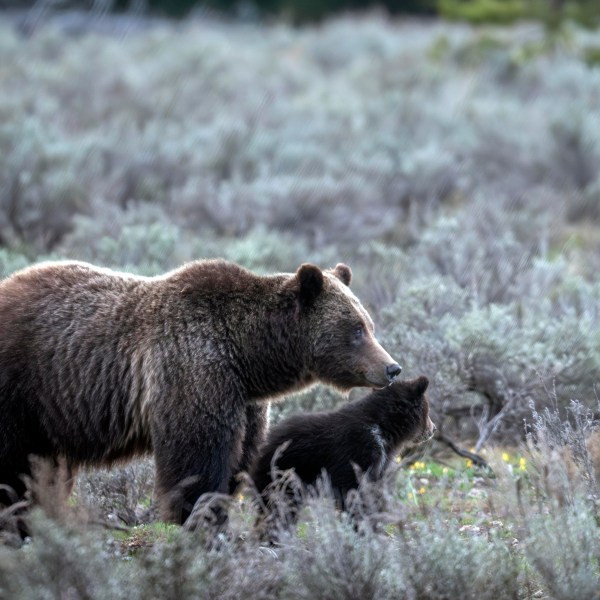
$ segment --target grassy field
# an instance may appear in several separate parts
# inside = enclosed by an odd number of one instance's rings
[[[403,366],[405,376],[428,375],[432,416],[442,435],[488,462],[485,470],[452,453],[439,440],[398,464],[358,527],[332,508],[326,497],[310,498],[297,528],[271,547],[256,537],[251,489],[231,500],[228,532],[215,542],[205,530],[183,531],[156,521],[152,503],[153,464],[147,460],[108,472],[82,473],[66,512],[51,497],[45,507],[54,518],[35,513],[33,540],[21,546],[11,532],[9,513],[1,512],[0,598],[412,598],[416,599],[595,598],[600,588],[600,446],[597,435],[600,360],[600,46],[597,33],[566,26],[550,35],[535,23],[502,28],[386,19],[376,14],[365,17],[345,17],[307,28],[197,20],[178,22],[66,17],[26,26],[16,18],[0,20],[0,277],[41,259],[72,258],[146,274],[160,273],[193,258],[222,256],[260,272],[292,271],[308,260],[327,268],[342,260],[353,268],[353,288],[374,316],[380,341]],[[323,386],[278,402],[271,413],[274,422],[291,413],[334,407],[348,399]]]
[[[574,458],[568,445],[557,455],[548,442],[514,450],[486,450],[484,454],[493,469],[482,470],[451,457],[417,460],[407,467],[393,469],[382,488],[363,490],[354,508],[370,506],[356,522],[336,512],[326,491],[308,498],[295,528],[281,532],[274,546],[260,539],[255,532],[256,509],[251,488],[246,488],[229,502],[230,521],[226,533],[214,539],[205,525],[192,532],[154,520],[146,513],[151,491],[140,464],[123,474],[95,472],[82,478],[70,507],[49,519],[38,511],[32,516],[33,540],[18,550],[7,548],[0,552],[0,589],[6,598],[349,598],[496,598],[592,598],[597,594],[599,574],[597,488],[593,491],[582,461]],[[146,523],[128,526],[123,522],[127,509],[138,513]],[[596,476],[600,446],[597,437],[589,452],[595,456]]]

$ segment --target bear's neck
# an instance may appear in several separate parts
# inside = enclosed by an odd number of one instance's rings
[[[386,450],[391,451],[395,450],[411,439],[418,425],[420,414],[416,409],[399,400],[386,398],[382,393],[381,397],[371,395],[358,401],[354,410],[364,421],[378,426],[386,445]]]
[[[306,331],[302,331],[300,314],[295,294],[282,293],[289,275],[258,276],[236,265],[219,260],[193,262],[173,274],[167,280],[170,284],[165,291],[164,309],[167,314],[163,324],[169,324],[173,332],[161,330],[160,334],[180,334],[183,329],[192,337],[201,338],[199,342],[203,349],[198,354],[203,354],[207,345],[214,349],[211,360],[220,362],[218,370],[224,377],[234,377],[241,396],[253,401],[269,399],[308,386],[312,381],[306,347]],[[176,304],[171,300],[174,295],[178,298]],[[182,296],[186,301],[181,309]],[[149,313],[155,309],[150,304]],[[198,314],[198,321],[193,320]]]
[[[299,390],[313,383],[313,378],[308,367],[304,345],[298,320],[290,316],[289,312],[279,306],[266,303],[259,303],[255,305],[233,310],[225,313],[238,315],[237,322],[228,322],[227,327],[232,344],[233,360],[237,363],[247,399],[251,401],[269,400],[284,394]]]

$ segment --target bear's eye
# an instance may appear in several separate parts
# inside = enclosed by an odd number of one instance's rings
[[[364,336],[364,329],[362,325],[358,325],[354,330],[354,336],[355,340],[359,340],[363,338]]]

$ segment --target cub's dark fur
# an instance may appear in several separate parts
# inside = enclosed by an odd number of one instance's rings
[[[259,276],[239,266],[220,260],[195,261],[157,278],[135,276],[76,262],[44,263],[27,268],[0,281],[0,483],[12,487],[21,498],[25,490],[22,476],[31,474],[30,457],[34,455],[47,460],[50,469],[63,468],[69,480],[80,465],[104,465],[152,451],[156,462],[156,485],[164,519],[183,522],[201,493],[229,491],[233,474],[250,467],[257,445],[264,441],[268,400],[320,381],[346,389],[355,386],[385,386],[401,369],[375,339],[371,318],[349,288],[352,273],[345,264],[326,271],[305,263],[294,273]],[[0,505],[15,499],[0,488]]]
[[[403,444],[410,442],[418,443],[430,438],[436,428],[429,417],[429,407],[425,392],[428,386],[428,379],[423,376],[411,381],[398,381],[359,400],[346,405],[337,411],[301,414],[290,417],[271,429],[267,439],[251,472],[257,490],[262,493],[268,506],[269,500],[268,486],[272,483],[273,466],[278,472],[292,469],[304,485],[315,484],[321,473],[326,472],[336,497],[343,501],[348,491],[357,488],[359,483],[354,465],[373,482],[381,478],[390,462]]]

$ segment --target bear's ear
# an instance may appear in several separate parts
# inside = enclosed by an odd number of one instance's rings
[[[347,286],[350,286],[351,281],[352,277],[352,272],[349,266],[343,263],[338,263],[335,268],[330,271]]]
[[[303,304],[307,305],[311,305],[323,289],[324,279],[323,273],[317,266],[307,263],[303,263],[298,269],[296,273],[296,278],[299,285],[299,297]]]
[[[422,396],[428,388],[429,383],[428,378],[424,376],[420,376],[412,382],[412,387],[414,391],[415,395]]]

